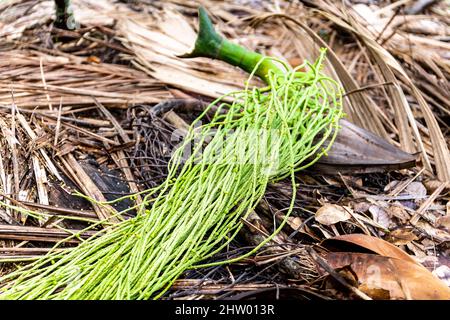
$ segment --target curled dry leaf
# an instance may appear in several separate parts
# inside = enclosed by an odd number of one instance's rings
[[[334,268],[342,268],[349,265],[357,277],[359,285],[358,289],[375,299],[397,299],[432,300],[450,300],[450,289],[445,284],[426,269],[412,262],[396,258],[364,253],[334,252],[327,254],[325,260]],[[385,295],[388,291],[389,296]]]
[[[358,177],[354,177],[355,173],[382,172],[387,170],[391,170],[411,167],[415,165],[417,157],[393,146],[384,139],[371,132],[359,127],[342,118],[339,123],[341,127],[335,140],[328,153],[328,157],[323,157],[315,164],[314,169],[318,169],[324,173],[335,174],[337,170],[342,173],[352,174],[349,176],[341,176],[351,187],[362,187],[363,181]]]
[[[400,249],[393,245],[388,242],[381,239],[363,234],[347,234],[349,235],[344,235],[325,240],[322,242],[322,246],[329,248],[331,247],[340,249],[344,247],[346,243],[355,245],[361,247],[378,254],[382,256],[400,259],[413,263],[418,264],[412,257]]]
[[[351,248],[354,251],[361,251],[366,248],[366,252],[332,252],[327,254],[325,258],[332,268],[342,268],[349,265],[358,278],[359,289],[368,295],[375,299],[450,299],[450,290],[442,281],[435,277],[432,273],[403,251],[388,242],[378,238],[362,234],[351,234],[336,237],[323,241],[322,246],[342,251],[348,243],[347,249]],[[368,250],[377,254],[367,253]]]
[[[345,221],[351,218],[351,214],[349,212],[351,209],[347,207],[344,207],[333,204],[326,204],[317,210],[315,216],[315,220],[324,225],[332,225],[341,222]]]

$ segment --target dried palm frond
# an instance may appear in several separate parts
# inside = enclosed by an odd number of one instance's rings
[[[449,46],[446,42],[437,41],[414,35],[405,37],[400,34],[395,34],[395,29],[389,33],[391,37],[383,40],[381,36],[390,27],[386,24],[395,20],[395,11],[387,16],[384,24],[376,20],[377,12],[371,12],[371,19],[366,14],[363,18],[353,7],[343,7],[339,4],[327,1],[321,1],[316,3],[322,15],[340,27],[353,34],[360,40],[374,64],[374,70],[383,81],[393,83],[393,86],[388,87],[386,96],[389,102],[389,106],[393,109],[401,147],[408,151],[420,150],[425,167],[432,172],[430,156],[432,154],[438,178],[443,181],[450,181],[450,153],[444,136],[432,110],[419,89],[394,55],[406,60],[405,55],[414,61],[414,57],[419,56],[422,63],[428,61],[435,61],[443,70],[448,69],[448,62],[443,58],[448,52]],[[407,88],[421,113],[424,123],[420,122],[414,115],[415,108],[409,103],[401,84]],[[424,142],[426,138],[433,151],[427,149]],[[419,131],[419,126],[426,128],[426,135]],[[380,9],[377,15],[386,14],[386,10]],[[413,52],[411,46],[414,42]],[[414,54],[417,50],[421,53]],[[448,81],[444,80],[448,86]]]
[[[22,108],[58,106],[61,102],[62,106],[93,105],[92,96],[96,97],[100,103],[110,106],[121,108],[126,108],[128,104],[149,103],[155,103],[166,97],[167,93],[160,82],[150,78],[144,73],[121,65],[88,63],[87,59],[76,57],[56,57],[34,50],[14,50],[0,53],[0,105],[6,105],[11,104],[11,92],[14,92],[15,103]]]

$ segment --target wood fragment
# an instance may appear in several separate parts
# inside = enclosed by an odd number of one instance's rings
[[[123,150],[119,150],[112,154],[111,155],[122,170],[127,180],[130,187],[130,191],[134,193],[138,193],[140,191],[135,181],[135,179],[127,161],[125,153]],[[132,141],[112,114],[100,103],[93,97],[93,99],[96,105],[109,120],[119,134],[125,144],[129,143]],[[136,202],[139,206],[142,202],[142,199],[140,195],[136,195]],[[115,142],[119,143],[116,138]]]
[[[68,154],[60,158],[66,169],[71,175],[77,185],[83,193],[98,202],[106,202],[106,199],[98,188],[86,173],[72,154]],[[104,220],[115,223],[119,222],[119,218],[113,215],[117,213],[117,212],[113,207],[107,204],[101,204],[91,203],[99,219],[100,220]]]

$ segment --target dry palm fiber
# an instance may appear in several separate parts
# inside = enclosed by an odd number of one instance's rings
[[[338,128],[338,121],[341,116],[340,89],[336,82],[319,72],[326,52],[322,52],[315,64],[306,63],[293,70],[284,65],[285,72],[280,72],[269,59],[249,52],[255,59],[248,62],[247,68],[263,78],[269,85],[264,88],[249,88],[226,96],[234,101],[226,104],[221,98],[212,103],[191,126],[182,146],[175,152],[169,164],[169,176],[159,187],[147,190],[136,217],[107,228],[101,237],[88,239],[72,251],[52,253],[29,265],[0,279],[2,284],[0,299],[147,299],[160,297],[183,272],[191,268],[200,267],[201,262],[217,253],[232,240],[241,227],[240,219],[246,217],[256,205],[265,192],[268,183],[290,176],[295,195],[294,173],[310,165],[326,152],[324,141],[333,141]],[[206,113],[214,106],[218,109],[210,122],[201,125]],[[269,238],[245,256],[247,256],[266,243]],[[292,199],[287,218],[296,199]],[[308,72],[299,72],[303,68],[308,68]]]

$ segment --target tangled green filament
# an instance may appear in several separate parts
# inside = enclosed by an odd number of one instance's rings
[[[220,99],[211,104],[192,125],[183,144],[174,154],[169,164],[169,174],[166,181],[157,188],[147,191],[136,217],[107,228],[102,236],[90,239],[69,251],[51,253],[39,260],[0,279],[0,299],[155,299],[160,297],[183,272],[189,269],[205,266],[200,264],[226,246],[233,238],[242,226],[240,219],[245,218],[258,203],[270,182],[290,176],[295,191],[294,173],[310,165],[326,152],[334,138],[338,128],[338,121],[342,115],[339,85],[319,71],[325,54],[323,50],[315,64],[307,64],[308,72],[286,69],[286,74],[268,73],[269,86],[265,88],[253,88],[229,94],[234,102],[229,104]],[[206,114],[213,105],[217,106],[217,111],[211,122],[200,125]],[[293,198],[287,216],[293,210]],[[252,254],[265,243],[245,255]],[[211,264],[226,263],[222,261]]]

